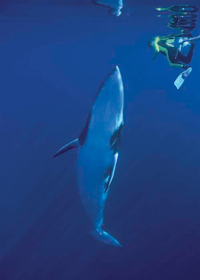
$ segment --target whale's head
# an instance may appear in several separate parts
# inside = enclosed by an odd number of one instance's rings
[[[123,126],[123,119],[124,97],[123,82],[119,68],[116,66],[109,74],[100,87],[95,98],[93,106],[81,135],[79,137],[79,142],[82,147],[88,139],[97,143],[109,143],[110,139],[113,135],[119,128]]]
[[[97,129],[101,130],[101,133],[106,132],[104,133],[109,133],[113,134],[114,131],[120,126],[123,121],[123,117],[124,97],[123,83],[120,71],[117,65],[110,73],[101,85],[96,97],[95,102],[92,109],[90,123],[90,128]]]

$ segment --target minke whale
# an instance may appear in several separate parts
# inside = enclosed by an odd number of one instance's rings
[[[76,148],[78,152],[77,161],[77,178],[80,197],[85,210],[92,224],[93,229],[90,233],[98,240],[111,245],[122,247],[118,241],[108,233],[102,230],[104,208],[110,187],[115,171],[118,158],[119,148],[121,135],[124,124],[123,119],[124,97],[123,83],[119,68],[116,66],[104,81],[98,91],[94,103],[83,130],[78,138],[62,147],[54,156],[54,158],[68,151],[68,150]]]
[[[123,7],[123,0],[93,0],[92,2],[95,4],[107,7],[109,8],[109,14],[112,15],[119,16],[121,15],[121,11]]]

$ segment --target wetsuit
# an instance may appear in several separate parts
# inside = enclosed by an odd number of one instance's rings
[[[190,66],[187,65],[190,64],[193,56],[194,47],[195,45],[193,41],[192,40],[192,36],[191,34],[185,35],[184,33],[184,38],[182,34],[180,35],[174,35],[155,37],[153,41],[152,42],[152,46],[154,47],[155,51],[154,60],[158,54],[158,53],[162,53],[167,58],[170,65],[171,66],[180,67],[186,69]]]

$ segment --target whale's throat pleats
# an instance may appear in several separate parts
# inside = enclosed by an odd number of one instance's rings
[[[109,166],[106,171],[104,175],[104,192],[105,194],[108,190],[111,182],[113,167],[111,166]]]
[[[118,152],[120,143],[122,130],[124,126],[124,123],[120,123],[122,124],[119,126],[120,127],[116,129],[110,138],[110,147],[113,151],[114,155],[115,154]]]

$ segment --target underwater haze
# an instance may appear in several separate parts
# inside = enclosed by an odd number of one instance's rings
[[[156,7],[183,4],[198,5],[199,1],[171,1],[125,0],[121,16],[117,17],[109,15],[107,8],[92,4],[90,0],[0,0],[0,137],[1,141],[0,198],[0,280],[167,280],[200,280],[200,41],[196,44],[192,63],[193,71],[178,91],[173,82],[180,73],[180,69],[170,67],[166,59],[161,55],[153,62],[153,51],[147,48],[147,40],[158,35],[164,36],[175,32],[167,27],[168,19],[157,17]],[[124,123],[119,158],[114,179],[110,189],[104,214],[104,228],[123,245],[123,251],[95,240],[89,233],[90,227],[89,219],[83,209],[77,187],[77,152],[73,150],[57,159],[52,159],[53,154],[62,146],[80,135],[100,85],[107,75],[117,64],[120,68],[124,85]],[[196,36],[200,34],[200,17],[198,12],[197,23],[192,35]]]

